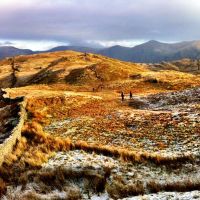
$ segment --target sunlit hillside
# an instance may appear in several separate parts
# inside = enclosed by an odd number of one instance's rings
[[[3,148],[12,133],[11,129],[16,126],[18,117],[21,117],[24,121],[18,141],[12,146],[13,150],[3,157],[3,163],[0,169],[0,194],[2,198],[10,200],[14,199],[21,200],[37,199],[41,200],[52,199],[125,199],[129,197],[135,199],[145,198],[150,199],[184,196],[198,196],[200,187],[199,176],[199,153],[200,107],[199,103],[200,95],[200,76],[196,74],[181,72],[177,70],[152,70],[152,66],[125,62],[93,54],[88,54],[69,51],[57,52],[8,58],[0,61],[0,84],[2,88],[0,102],[0,109],[5,113],[1,118],[2,130],[0,151],[5,152]],[[15,109],[15,105],[23,105],[21,111]],[[16,96],[21,102],[14,104]],[[144,198],[138,195],[146,195]]]

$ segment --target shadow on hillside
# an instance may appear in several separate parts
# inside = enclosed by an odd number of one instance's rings
[[[12,87],[12,85],[13,79],[12,81],[13,77],[12,74],[9,75],[3,78],[0,78],[0,88],[8,88]]]
[[[75,69],[70,72],[69,75],[68,74],[65,78],[65,82],[71,84],[77,83],[84,74],[85,69],[81,68],[77,69]]]

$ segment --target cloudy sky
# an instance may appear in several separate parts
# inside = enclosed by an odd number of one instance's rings
[[[117,44],[127,46],[133,46],[152,39],[167,42],[176,42],[186,40],[196,40],[200,39],[200,0],[0,0],[0,45],[11,45],[22,48],[29,48],[35,50],[42,50],[61,45],[105,46],[111,46]]]

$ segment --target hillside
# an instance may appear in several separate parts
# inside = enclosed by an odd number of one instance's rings
[[[200,199],[199,163],[200,159],[200,107],[199,103],[200,93],[200,75],[196,73],[188,73],[179,71],[182,62],[175,61],[176,70],[161,68],[155,71],[152,66],[145,64],[137,64],[113,59],[99,55],[69,51],[58,51],[4,59],[0,61],[0,86],[5,88],[1,93],[6,93],[2,98],[3,105],[0,109],[1,115],[0,121],[3,139],[6,135],[12,136],[11,128],[16,125],[13,121],[23,115],[24,124],[17,143],[12,144],[13,149],[12,153],[6,155],[3,159],[3,163],[0,167],[0,198],[5,199],[26,200],[31,199],[44,200],[48,199],[69,200],[122,199],[150,200],[159,199],[176,199],[180,197],[184,199]],[[22,96],[23,112],[19,113],[16,106],[11,107],[3,102],[14,102]],[[7,140],[4,139],[0,151],[5,152],[3,146]],[[123,101],[121,97],[121,91],[125,95]]]
[[[1,80],[0,87],[16,87],[29,85],[34,84],[56,84],[60,83],[79,84],[98,84],[105,83],[111,81],[115,81],[119,79],[126,79],[139,73],[144,72],[149,70],[141,65],[136,64],[132,63],[126,63],[118,60],[114,60],[109,58],[92,54],[88,54],[69,51],[63,52],[48,53],[38,54],[26,56],[21,56],[14,58],[10,58],[0,61],[1,68],[0,75]]]
[[[18,87],[36,85],[46,85],[46,86],[59,89],[63,87],[68,90],[83,91],[90,91],[94,90],[98,91],[102,89],[108,90],[125,91],[133,90],[134,92],[141,91],[147,92],[153,90],[156,92],[168,90],[179,89],[198,85],[199,81],[199,76],[197,76],[190,74],[172,71],[169,68],[168,71],[152,71],[153,67],[148,65],[137,64],[125,62],[98,55],[81,53],[70,51],[60,51],[62,52],[57,52],[38,54],[23,56],[17,56],[19,57],[5,59],[0,61],[1,68],[0,71],[0,87],[6,88],[11,87]],[[184,79],[184,84],[182,83]]]
[[[155,71],[164,70],[173,70],[178,71],[191,73],[196,74],[194,73],[199,74],[200,72],[200,60],[186,59],[180,59],[182,60],[177,60],[169,62],[164,62],[164,61],[160,63],[150,64],[147,66],[151,67],[149,68]]]

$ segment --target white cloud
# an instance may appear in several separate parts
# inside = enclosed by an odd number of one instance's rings
[[[3,46],[13,46],[17,48],[24,49],[30,49],[34,51],[39,51],[48,50],[55,47],[60,46],[69,45],[69,43],[60,42],[54,41],[42,41],[26,40],[9,40],[9,43],[7,39],[6,41],[4,40],[0,40],[0,45]]]
[[[105,47],[109,47],[113,46],[118,45],[126,47],[133,47],[135,46],[143,43],[147,41],[145,40],[124,40],[108,41],[99,41],[101,40],[94,41],[90,41],[90,40],[86,42],[89,44],[95,44]]]

